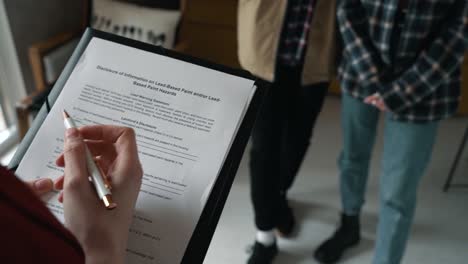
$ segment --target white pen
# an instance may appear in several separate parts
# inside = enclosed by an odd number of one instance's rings
[[[85,146],[86,157],[86,161],[89,175],[92,183],[95,188],[96,192],[98,196],[103,202],[106,208],[110,210],[116,208],[117,204],[113,202],[112,198],[111,187],[109,183],[108,183],[102,170],[95,162],[92,155],[87,146]],[[77,128],[76,124],[68,113],[63,109],[63,115],[65,128],[68,129],[73,128]]]

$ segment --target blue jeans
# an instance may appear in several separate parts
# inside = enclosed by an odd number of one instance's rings
[[[400,263],[406,246],[415,210],[417,194],[417,187],[430,159],[438,126],[438,122],[424,123],[409,123],[393,121],[388,113],[385,118],[384,145],[380,179],[380,211],[377,235],[376,250],[373,263],[378,264],[393,264]],[[344,213],[348,215],[358,215],[363,205],[370,161],[376,135],[379,112],[375,107],[366,104],[345,94],[342,100],[342,125],[344,137],[344,146],[338,162],[341,172],[341,194]]]

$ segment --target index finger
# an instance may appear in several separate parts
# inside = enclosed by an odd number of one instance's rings
[[[134,130],[132,128],[119,126],[105,125],[97,125],[95,126],[85,126],[80,128],[80,133],[83,138],[89,140],[100,140],[113,143],[114,142],[117,154],[124,154],[125,157],[130,158],[134,158],[138,159],[137,156],[138,155],[136,143],[136,138]]]
[[[95,125],[91,126],[85,126],[78,128],[83,138],[89,140],[101,140],[116,143],[122,135],[124,135],[129,128],[120,126],[106,125]]]

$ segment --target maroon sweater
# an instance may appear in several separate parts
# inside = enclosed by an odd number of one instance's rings
[[[33,192],[13,174],[6,169],[0,166],[0,263],[68,263],[72,264],[79,263],[85,263],[85,259],[84,254],[79,244],[72,234],[55,218]]]

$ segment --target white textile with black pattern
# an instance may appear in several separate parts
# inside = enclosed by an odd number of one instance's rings
[[[95,0],[93,3],[93,14],[91,24],[92,28],[108,32],[155,45],[159,45],[165,48],[172,48],[174,44],[176,30],[181,14],[180,10],[171,10],[145,7],[133,4],[120,2],[109,0]]]

